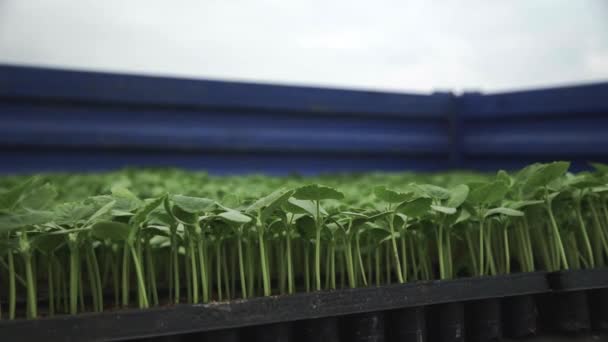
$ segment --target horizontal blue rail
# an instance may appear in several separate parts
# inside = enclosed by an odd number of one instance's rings
[[[310,173],[333,171],[404,170],[439,170],[449,168],[473,168],[485,170],[518,167],[529,162],[560,159],[574,160],[577,168],[584,168],[587,161],[608,161],[608,83],[498,94],[467,94],[456,96],[450,93],[423,95],[183,79],[6,66],[0,67],[0,173],[48,171],[104,170],[127,166],[174,166],[209,170],[215,173],[263,172],[277,174],[293,172]]]

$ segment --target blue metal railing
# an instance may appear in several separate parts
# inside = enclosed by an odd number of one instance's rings
[[[199,168],[218,173],[266,172],[270,173],[381,170],[433,170],[470,167],[483,169],[512,168],[535,160],[572,159],[580,168],[587,160],[604,161],[608,159],[608,83],[490,95],[438,93],[422,95],[180,79],[5,66],[0,66],[0,172],[31,172],[47,170],[100,170],[130,165]]]

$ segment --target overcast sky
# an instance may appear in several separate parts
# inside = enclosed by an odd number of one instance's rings
[[[190,77],[409,91],[455,90],[470,89],[492,91],[608,80],[608,0],[528,0],[512,1],[400,0],[396,1],[316,0],[299,1],[269,0],[128,1],[124,0],[0,0],[0,63]]]

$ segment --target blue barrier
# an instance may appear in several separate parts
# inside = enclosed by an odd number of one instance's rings
[[[439,93],[423,95],[181,79],[6,66],[0,66],[0,173],[48,171],[105,170],[129,165],[144,166],[174,166],[209,170],[214,173],[260,172],[282,174],[294,171],[307,174],[329,171],[410,170],[439,170],[449,168],[473,168],[482,169],[513,168],[532,161],[558,159],[574,160],[577,168],[584,167],[586,160],[608,161],[608,115],[608,83],[592,85],[488,95]]]

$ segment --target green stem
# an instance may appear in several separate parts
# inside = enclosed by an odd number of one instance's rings
[[[310,278],[309,251],[309,247],[307,243],[304,248],[304,268],[305,286],[306,292],[310,292],[310,287],[311,289],[310,282]]]
[[[355,251],[357,255],[358,262],[364,286],[368,286],[367,278],[366,276],[366,272],[362,258],[360,246],[360,241],[358,233],[355,237]],[[371,267],[369,269],[371,272]]]
[[[465,238],[468,246],[469,256],[469,257],[471,261],[473,271],[471,273],[475,274],[479,270],[478,263],[476,255],[477,255],[475,246],[473,242],[473,240],[469,231],[465,231]]]
[[[582,214],[581,205],[581,201],[576,201],[575,209],[579,225],[580,230],[586,250],[587,256],[587,260],[589,267],[593,268],[595,265],[594,257],[587,231],[587,230]]]
[[[174,295],[174,303],[177,304],[180,302],[180,279],[179,260],[179,256],[178,252],[179,248],[177,241],[177,232],[172,229],[171,238],[172,239],[171,244],[172,257],[173,267]]]
[[[389,226],[390,230],[391,238],[392,253],[394,258],[396,273],[397,271],[397,276],[399,283],[403,283],[405,282],[401,266],[401,263],[397,246],[397,243],[394,230],[394,214],[392,214],[389,219]]]
[[[48,279],[47,287],[48,285],[49,307],[49,317],[53,317],[55,313],[55,300],[54,281],[55,283],[53,264],[54,258],[53,254],[50,254],[47,263],[48,276],[47,281]]]
[[[133,260],[134,267],[135,265],[136,276],[140,293],[141,293],[139,305],[140,308],[148,308],[149,304],[148,300],[144,278],[140,261],[136,251],[133,247],[130,246],[129,245]]]
[[[257,228],[260,230],[258,235],[259,239],[260,260],[262,269],[262,274],[263,288],[264,296],[271,296],[270,279],[268,265],[266,261],[267,260],[264,237],[262,228],[260,222],[260,226]]]
[[[37,318],[37,298],[35,286],[35,282],[32,269],[32,255],[28,252],[23,252],[23,257],[25,265],[26,278],[27,286],[27,315],[29,319]]]
[[[193,303],[199,303],[199,295],[198,284],[199,280],[198,278],[196,258],[195,247],[195,242],[192,236],[188,242],[188,247],[189,249],[188,254],[188,258],[190,262],[191,270],[192,292],[192,296]]]
[[[14,321],[16,313],[16,291],[15,276],[16,272],[15,271],[13,251],[8,251],[8,258],[9,280],[9,319]]]
[[[479,225],[479,265],[478,276],[483,276],[484,274],[485,265],[484,254],[484,221],[485,220],[481,219]]]
[[[146,270],[152,305],[157,306],[159,303],[158,293],[156,283],[156,272],[152,252],[151,254],[151,249],[150,244],[148,239],[145,243],[144,248],[146,263]]]
[[[240,278],[241,292],[242,298],[247,299],[247,290],[245,272],[244,266],[241,236],[237,236],[237,244],[239,263],[239,272]]]
[[[347,237],[347,241],[345,245],[345,260],[347,267],[346,269],[350,288],[356,288],[355,274],[353,262],[352,248],[352,244],[350,240],[350,237]]]
[[[503,234],[505,254],[505,273],[509,274],[510,272],[510,258],[509,243],[509,239],[507,227],[505,226],[503,230]]]
[[[551,202],[547,202],[546,208],[549,215],[551,224],[553,231],[555,239],[556,246],[561,258],[562,264],[564,269],[569,269],[569,267],[564,248],[558,227],[552,209]]]
[[[70,248],[70,302],[70,314],[76,314],[78,310],[78,292],[79,278],[80,262],[78,249],[75,245]]]
[[[227,259],[225,251],[223,244],[220,244],[220,248],[222,264],[223,272],[223,277],[225,289],[225,292],[227,300],[231,299],[230,287],[230,283],[228,278],[229,272],[227,264]]]
[[[215,251],[216,257],[216,277],[218,297],[218,300],[221,301],[223,300],[222,277],[221,272],[221,257],[220,242],[216,241]]]
[[[88,247],[85,250],[85,261],[87,269],[87,274],[89,279],[89,283],[91,295],[93,302],[93,309],[96,313],[100,311],[99,306],[98,294],[97,285],[94,274],[93,269],[90,253]]]
[[[293,270],[292,254],[291,247],[291,238],[288,230],[286,237],[286,243],[287,265],[287,271],[288,289],[288,293],[291,294],[295,293],[295,282]]]
[[[407,244],[405,236],[405,231],[404,229],[400,238],[401,242],[401,261],[402,271],[404,282],[408,282],[408,271],[407,254],[407,250],[406,248]]]
[[[439,265],[440,279],[444,280],[445,278],[446,280],[445,261],[444,255],[443,236],[443,226],[441,223],[436,231],[437,245],[438,257]]]

